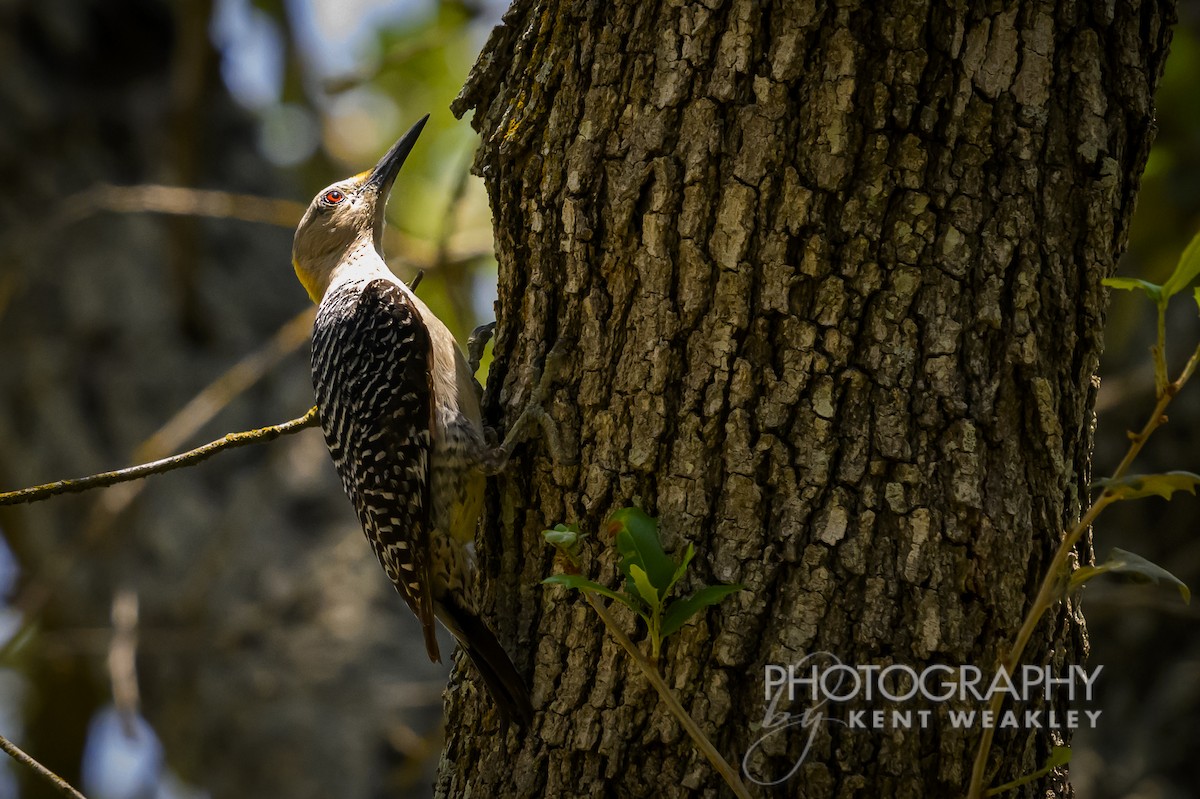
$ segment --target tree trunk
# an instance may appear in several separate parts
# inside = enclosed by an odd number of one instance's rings
[[[669,683],[726,757],[759,781],[780,779],[791,796],[958,796],[966,786],[980,729],[955,730],[936,706],[928,728],[863,730],[822,723],[807,751],[807,731],[790,730],[755,748],[764,731],[764,667],[826,652],[851,665],[973,664],[989,674],[1015,633],[1064,527],[1077,518],[1088,480],[1094,382],[1107,300],[1101,284],[1121,250],[1153,127],[1152,96],[1168,46],[1172,3],[1031,3],[986,11],[933,3],[882,4],[566,2],[519,0],[491,38],[455,109],[471,110],[483,143],[476,165],[490,192],[500,265],[497,354],[489,383],[492,415],[511,421],[529,392],[532,368],[558,338],[571,342],[570,368],[556,386],[551,413],[580,455],[576,466],[552,466],[538,443],[525,448],[493,498],[481,550],[497,626],[531,681],[539,717],[532,730],[503,737],[468,665],[451,690],[448,744],[437,787],[441,796],[715,796],[727,791],[579,595],[538,585],[554,568],[539,531],[561,521],[595,532],[609,512],[632,503],[659,517],[668,550],[697,545],[690,582],[742,582],[747,587],[669,640],[660,663]],[[1087,654],[1082,619],[1074,606],[1059,607],[1039,629],[1024,661],[1064,670]],[[1000,729],[991,762],[997,783],[1031,772],[1066,732]],[[616,584],[609,542],[593,539],[585,566],[591,576]],[[1023,789],[1028,796],[1070,793],[1060,772]]]

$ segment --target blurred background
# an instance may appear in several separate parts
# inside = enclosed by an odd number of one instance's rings
[[[292,230],[304,206],[321,186],[366,168],[420,115],[433,115],[392,196],[388,256],[403,277],[426,271],[419,293],[461,336],[491,317],[495,268],[486,195],[468,173],[475,134],[446,110],[505,4],[496,0],[6,0],[0,14],[0,490],[87,474],[176,452],[230,432],[299,417],[311,405],[307,337],[312,310],[289,265]],[[441,745],[441,694],[449,666],[429,664],[414,620],[375,564],[315,429],[142,482],[0,511],[0,731],[96,799],[171,797],[426,797]],[[1169,589],[1104,582],[1088,586],[1084,602],[1101,679],[1102,726],[1077,738],[1072,772],[1080,797],[1193,797],[1200,788],[1200,642],[1198,614]],[[1122,274],[1162,281],[1200,222],[1200,12],[1185,4],[1159,97],[1159,136],[1146,174]],[[1139,296],[1117,294],[1110,314],[1099,404],[1095,474],[1111,472],[1152,405],[1153,312]],[[1097,553],[1119,546],[1150,557],[1200,590],[1200,500],[1186,495],[1169,503],[1150,499],[1108,512],[1095,532]],[[1171,409],[1171,423],[1150,444],[1134,470],[1200,469],[1200,387],[1192,384]],[[1181,300],[1169,318],[1170,360],[1177,370],[1200,335],[1196,309]],[[0,756],[0,799],[54,795]]]
[[[312,403],[307,340],[312,307],[290,268],[291,235],[304,207],[322,186],[369,167],[421,114],[433,114],[392,195],[388,251],[394,269],[406,279],[425,269],[419,293],[461,337],[492,312],[495,267],[486,199],[480,181],[468,176],[475,134],[447,110],[503,7],[427,0],[19,0],[0,4],[0,364],[0,486],[6,488],[107,469],[175,452],[230,432],[298,418]],[[334,474],[319,431],[311,430],[269,444],[226,453],[198,467],[103,491],[0,511],[0,591],[8,602],[0,616],[0,730],[93,797],[358,797],[427,795],[440,750],[442,693],[450,665],[429,663],[414,619],[377,566]],[[0,797],[54,795],[0,756]]]

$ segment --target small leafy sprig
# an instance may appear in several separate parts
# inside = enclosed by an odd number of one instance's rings
[[[1000,668],[1010,674],[1016,670],[1026,647],[1045,613],[1058,602],[1094,578],[1109,573],[1124,574],[1131,579],[1176,585],[1185,602],[1190,602],[1190,591],[1184,583],[1164,568],[1136,554],[1114,548],[1107,559],[1098,565],[1071,569],[1071,555],[1077,543],[1106,508],[1115,502],[1159,496],[1169,500],[1174,492],[1182,490],[1195,494],[1200,476],[1191,472],[1175,471],[1158,474],[1127,474],[1133,462],[1151,435],[1167,421],[1166,408],[1200,366],[1200,346],[1196,347],[1176,379],[1170,381],[1166,359],[1166,311],[1169,299],[1189,287],[1200,275],[1200,234],[1196,234],[1185,249],[1170,277],[1161,285],[1138,279],[1122,277],[1106,278],[1102,284],[1115,289],[1141,291],[1155,303],[1157,311],[1157,337],[1151,351],[1155,374],[1156,404],[1140,432],[1129,432],[1130,447],[1110,478],[1096,481],[1092,487],[1101,491],[1075,525],[1065,532],[1037,593],[1011,646],[1001,661]],[[967,796],[972,799],[995,795],[1024,783],[1025,779],[990,789],[985,789],[988,756],[994,736],[994,727],[983,729],[973,765]],[[1045,768],[1053,768],[1069,760],[1069,747],[1057,748]],[[1003,701],[1003,693],[995,693],[988,707],[995,714]],[[1194,300],[1200,307],[1200,286],[1193,289]]]
[[[1157,310],[1157,329],[1156,344],[1151,347],[1155,373],[1156,393],[1160,398],[1173,388],[1168,379],[1165,347],[1166,343],[1165,322],[1167,305],[1172,296],[1186,290],[1200,274],[1200,234],[1196,234],[1183,252],[1172,275],[1161,285],[1140,279],[1125,277],[1110,277],[1102,281],[1105,286],[1121,290],[1140,290],[1155,303]],[[1192,290],[1196,303],[1200,307],[1200,285]],[[1183,381],[1176,381],[1175,392]],[[1194,359],[1188,364],[1194,369]]]
[[[648,627],[652,659],[659,659],[663,640],[677,631],[690,619],[705,608],[718,603],[727,596],[744,588],[739,584],[721,584],[705,586],[685,599],[670,600],[672,592],[686,574],[695,553],[695,547],[689,542],[681,562],[677,562],[664,553],[658,533],[658,521],[637,508],[629,507],[614,512],[605,524],[604,531],[613,537],[620,556],[619,567],[625,578],[624,591],[614,591],[577,573],[556,574],[542,581],[546,584],[555,584],[574,589],[588,589],[623,604],[643,619]],[[544,531],[547,541],[559,547],[575,545],[570,555],[577,559],[578,529],[559,524],[554,530]]]
[[[729,594],[742,589],[741,585],[706,586],[686,599],[670,601],[671,592],[684,576],[695,554],[694,548],[690,543],[681,562],[677,563],[664,553],[658,534],[658,521],[632,506],[615,512],[604,525],[604,530],[612,536],[620,554],[620,568],[625,577],[625,590],[616,592],[580,574],[581,561],[580,550],[584,534],[574,525],[559,524],[543,533],[546,541],[557,549],[566,572],[547,578],[542,582],[578,590],[612,635],[640,669],[666,706],[738,799],[750,799],[750,794],[740,777],[674,695],[656,666],[663,638],[679,630],[685,622],[704,608],[716,603]],[[630,639],[599,597],[607,597],[630,608],[644,620],[649,630],[653,657],[649,659]]]

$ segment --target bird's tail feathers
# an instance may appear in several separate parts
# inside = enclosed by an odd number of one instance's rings
[[[503,718],[519,727],[529,726],[533,719],[533,709],[528,689],[508,654],[486,623],[473,611],[446,602],[444,598],[436,604],[437,615],[462,645],[482,677]]]

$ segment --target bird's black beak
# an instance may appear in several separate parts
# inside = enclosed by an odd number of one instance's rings
[[[411,127],[385,154],[371,171],[364,184],[364,188],[373,188],[376,193],[376,199],[374,227],[374,238],[377,249],[381,249],[384,213],[389,193],[399,171],[413,147],[429,117],[428,113]]]

